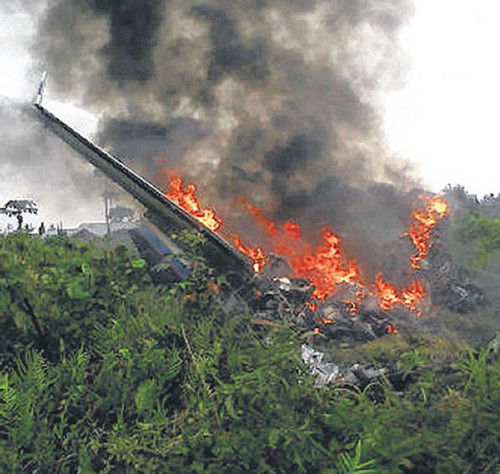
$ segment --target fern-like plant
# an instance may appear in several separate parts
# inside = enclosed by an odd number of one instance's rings
[[[377,472],[376,469],[372,468],[376,461],[373,459],[366,461],[362,461],[362,444],[361,440],[358,440],[354,452],[350,454],[347,452],[340,454],[337,464],[337,469],[335,472],[342,474],[368,474]]]
[[[465,390],[468,391],[473,386],[481,392],[485,390],[487,385],[487,359],[489,351],[488,348],[484,348],[476,355],[471,347],[467,347],[467,357],[460,361],[457,365],[460,370],[468,376],[468,379],[465,386]]]

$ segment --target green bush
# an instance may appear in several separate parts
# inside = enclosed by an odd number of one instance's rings
[[[486,363],[485,354],[462,350],[453,361],[443,361],[422,345],[400,344],[391,356],[414,380],[403,394],[395,392],[388,382],[381,384],[375,402],[370,393],[332,387],[317,388],[300,358],[301,336],[292,327],[253,329],[246,314],[225,314],[217,300],[209,272],[200,261],[190,280],[166,287],[151,284],[144,264],[122,247],[106,251],[62,236],[48,242],[22,233],[0,238],[0,341],[2,368],[0,379],[0,472],[74,472],[83,473],[164,472],[279,472],[366,473],[495,472],[498,467],[498,364]],[[371,361],[384,360],[383,344],[398,340],[388,338],[366,350]]]
[[[480,268],[485,266],[490,258],[496,251],[500,250],[500,217],[489,217],[483,216],[477,213],[471,213],[462,220],[458,228],[458,233],[462,240],[466,242],[477,242],[478,246],[476,253],[476,266]]]

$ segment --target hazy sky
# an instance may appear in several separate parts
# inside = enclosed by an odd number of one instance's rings
[[[387,140],[391,150],[414,163],[431,189],[437,192],[449,183],[464,185],[468,191],[481,195],[500,192],[500,154],[497,136],[499,127],[498,112],[500,108],[500,58],[498,52],[500,41],[500,30],[497,23],[500,16],[500,3],[496,0],[415,0],[415,13],[413,19],[401,32],[401,42],[410,59],[410,65],[405,83],[402,88],[387,95],[383,101]],[[15,9],[14,3],[0,4],[0,95],[20,99],[33,96],[39,76],[30,70],[33,60],[28,56],[27,45],[35,31],[31,17]],[[84,133],[91,133],[96,127],[98,118],[73,106],[61,104],[51,92],[49,75],[48,97],[44,105],[66,119]]]
[[[436,191],[450,183],[463,185],[471,192],[480,194],[500,192],[500,152],[498,140],[500,123],[498,117],[500,109],[500,30],[498,26],[500,15],[500,2],[496,0],[415,0],[415,13],[412,22],[401,31],[401,41],[412,62],[405,87],[387,96],[385,103],[385,125],[390,148],[419,165],[424,179]]]

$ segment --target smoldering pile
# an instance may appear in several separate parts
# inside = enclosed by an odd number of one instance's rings
[[[306,279],[282,277],[271,279],[260,279],[249,307],[253,308],[253,324],[266,324],[266,320],[270,322],[288,321],[302,331],[312,331],[332,339],[347,341],[365,341],[374,339],[388,333],[388,328],[392,327],[392,319],[387,312],[362,309],[355,313],[350,310],[349,305],[341,301],[336,301],[320,306],[312,306],[308,304],[315,287]]]
[[[320,350],[316,349],[314,339],[319,337],[327,341],[327,345],[332,343],[346,347],[354,348],[360,344],[386,336],[399,333],[398,324],[402,321],[411,321],[416,322],[417,316],[408,310],[400,309],[385,311],[375,308],[359,307],[354,314],[349,305],[341,301],[331,301],[324,305],[312,307],[309,303],[314,287],[306,280],[297,278],[279,277],[271,279],[260,278],[253,291],[253,298],[249,304],[253,316],[250,322],[254,325],[271,326],[286,323],[291,324],[303,333],[310,333],[309,342],[302,345],[301,354],[303,360],[316,380],[318,386],[333,384],[339,386],[355,386],[363,388],[384,378],[401,387],[408,383],[403,372],[396,367],[390,366],[376,367],[369,363],[347,364],[341,360],[333,360]],[[426,270],[427,276],[431,278],[430,287],[434,289],[433,294],[437,301],[443,301],[452,309],[466,312],[475,310],[486,302],[481,290],[460,277],[460,268],[449,259],[433,250],[434,257]]]

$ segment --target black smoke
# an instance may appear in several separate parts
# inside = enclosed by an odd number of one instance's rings
[[[157,40],[158,30],[162,20],[162,0],[143,0],[136,2],[126,2],[107,0],[87,0],[82,6],[102,15],[108,20],[110,37],[109,41],[102,50],[102,54],[107,64],[107,72],[110,77],[118,81],[127,80],[147,81],[154,75],[154,64],[152,56],[152,52]]]
[[[256,41],[246,45],[239,34],[237,22],[229,13],[219,8],[215,8],[208,5],[198,5],[190,9],[193,15],[207,22],[210,28],[209,37],[212,46],[207,73],[207,80],[212,83],[217,83],[226,75],[235,75],[240,80],[251,83],[264,79],[269,73],[267,62],[267,49],[265,41]]]
[[[402,233],[411,206],[407,191],[418,184],[407,165],[387,152],[378,105],[384,92],[401,83],[406,62],[398,46],[398,31],[411,15],[412,6],[409,0],[378,1],[360,0],[150,0],[140,1],[130,0],[51,0],[41,20],[33,51],[51,75],[51,83],[61,97],[80,101],[82,106],[101,114],[100,140],[153,180],[160,166],[171,165],[200,183],[207,200],[230,216],[234,209],[234,197],[243,193],[279,220],[295,218],[312,233],[323,224],[329,224],[352,241],[350,250],[372,261],[384,245]]]

